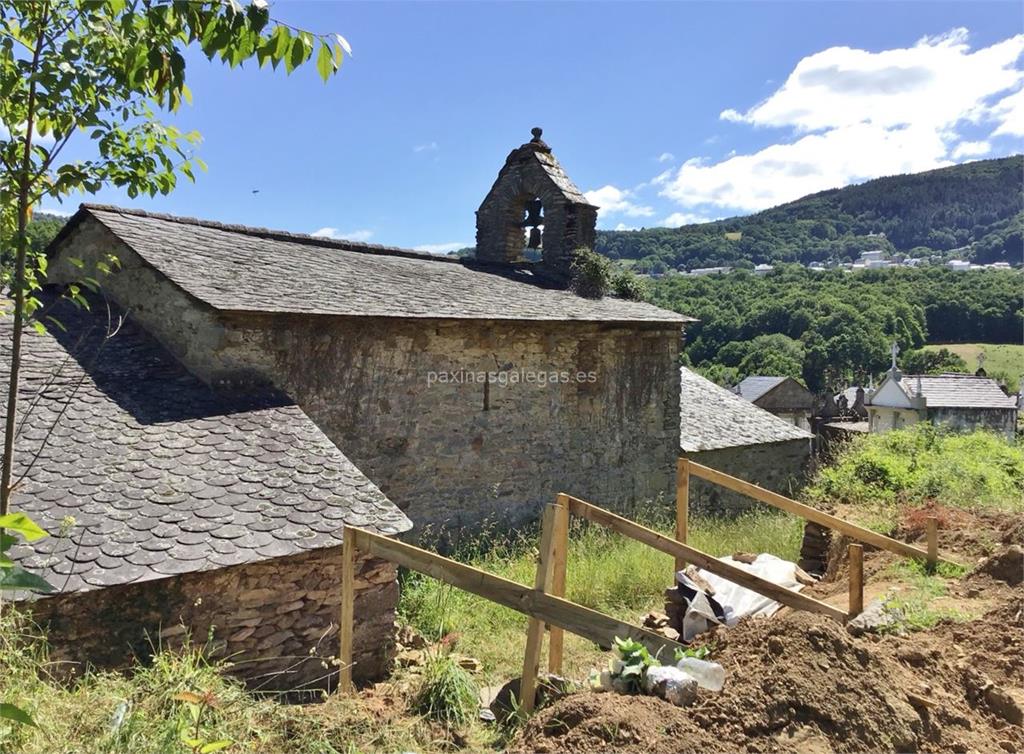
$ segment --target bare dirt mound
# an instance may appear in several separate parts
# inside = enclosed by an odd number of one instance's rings
[[[594,752],[607,751],[667,753],[784,752],[1009,752],[1024,751],[1024,728],[1014,722],[1016,698],[1024,691],[1024,633],[1020,608],[1010,603],[978,620],[905,637],[854,638],[836,622],[807,614],[791,614],[766,621],[747,621],[729,631],[715,634],[724,641],[715,657],[726,667],[728,682],[720,694],[703,693],[693,708],[676,708],[658,699],[577,693],[538,714],[526,727],[512,750],[519,752]]]

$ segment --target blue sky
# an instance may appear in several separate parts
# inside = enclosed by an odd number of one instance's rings
[[[475,211],[509,152],[538,124],[572,179],[601,207],[600,228],[671,225],[749,212],[814,191],[863,179],[1021,151],[1024,144],[1024,32],[1018,3],[719,2],[715,3],[352,3],[278,0],[272,17],[318,32],[341,32],[355,53],[325,86],[311,66],[292,75],[249,67],[234,71],[191,54],[187,73],[195,101],[174,120],[204,134],[200,153],[210,170],[166,197],[138,201],[108,190],[94,200],[207,218],[436,250],[473,244]]]

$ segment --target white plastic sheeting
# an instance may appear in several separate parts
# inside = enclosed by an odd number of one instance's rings
[[[697,572],[714,590],[713,596],[706,593],[680,571],[676,575],[677,583],[697,593],[690,601],[683,620],[683,640],[688,642],[695,636],[718,624],[733,626],[743,617],[752,616],[768,617],[776,612],[782,605],[778,602],[702,569]],[[724,562],[742,569],[763,579],[798,592],[804,587],[796,578],[796,564],[769,554],[761,554],[750,564],[737,561],[730,557],[719,558]]]

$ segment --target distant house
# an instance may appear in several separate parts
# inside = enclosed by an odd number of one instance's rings
[[[813,396],[809,390],[793,378],[777,376],[749,376],[737,385],[732,391],[759,407],[796,426],[806,430],[810,430],[810,418],[813,412]]]
[[[1017,400],[1005,394],[996,382],[988,377],[963,374],[917,375],[904,375],[896,368],[895,362],[876,390],[869,392],[866,401],[870,432],[883,432],[926,421],[935,424],[943,424],[958,430],[988,429],[1012,438],[1015,431],[1018,411]]]
[[[755,265],[754,274],[761,276],[766,275],[771,272],[774,268],[774,266],[769,264],[762,264]]]
[[[687,369],[682,367],[680,398],[680,451],[684,457],[782,493],[788,493],[800,485],[811,451],[812,434],[781,419]],[[752,499],[694,478],[689,489],[691,506],[700,511],[715,514],[737,513],[747,510],[752,504]]]

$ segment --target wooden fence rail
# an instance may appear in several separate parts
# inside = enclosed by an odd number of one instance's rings
[[[543,588],[549,585],[546,578],[535,589],[396,540],[355,527],[345,526],[343,536],[343,569],[340,641],[341,654],[340,689],[344,694],[352,690],[353,631],[354,627],[354,594],[351,583],[357,553],[378,557],[424,574],[524,614],[544,624],[565,630],[605,647],[611,647],[615,637],[632,638],[644,644],[653,654],[671,657],[682,645],[648,630],[622,622],[610,616],[545,592]],[[543,570],[547,571],[548,556],[542,559]],[[552,519],[554,514],[547,513],[545,518]]]
[[[687,459],[680,459],[677,475],[687,477],[686,482],[677,481],[677,522],[679,508],[688,506],[689,475],[696,476],[831,529],[838,531],[858,541],[907,557],[924,561],[933,567],[939,561],[954,565],[961,565],[955,561],[938,555],[934,537],[934,523],[929,524],[929,549],[925,550],[878,533],[733,476]]]
[[[691,563],[705,570],[770,598],[786,606],[828,616],[839,621],[846,621],[847,615],[845,611],[828,604],[752,574],[741,568],[725,562],[714,556],[663,535],[653,530],[579,499],[569,496],[570,512],[629,537],[676,558],[677,562]]]

